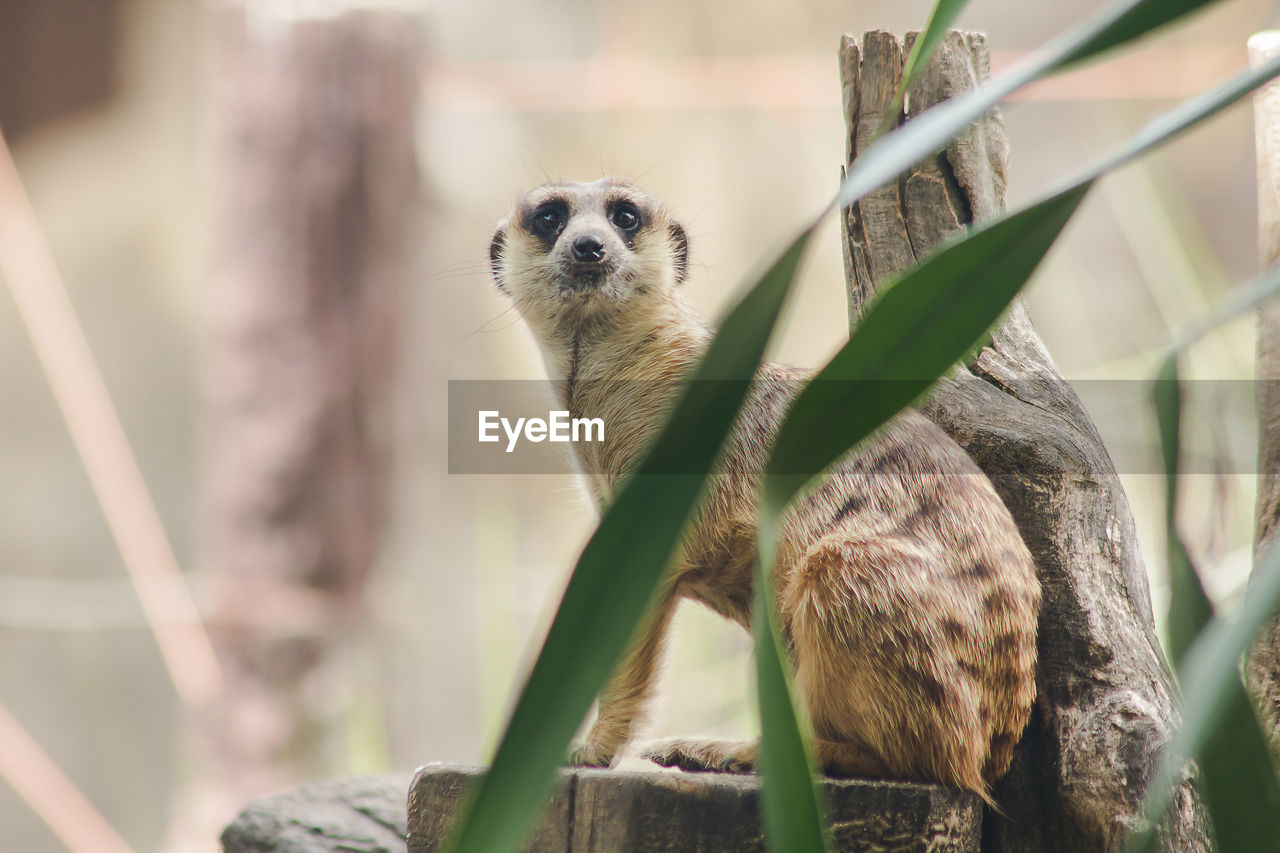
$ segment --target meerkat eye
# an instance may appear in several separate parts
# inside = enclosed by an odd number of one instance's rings
[[[535,211],[532,218],[533,227],[539,233],[545,235],[552,235],[563,225],[563,212],[556,206],[546,206]]]
[[[630,202],[624,202],[617,205],[614,209],[610,217],[614,225],[623,231],[632,231],[639,227],[640,221],[637,209]]]

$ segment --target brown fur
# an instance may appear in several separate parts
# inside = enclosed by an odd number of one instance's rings
[[[1040,591],[1030,555],[992,485],[958,445],[920,414],[908,410],[792,507],[783,520],[775,579],[779,615],[796,667],[796,685],[810,714],[819,760],[830,773],[942,782],[989,795],[989,784],[1005,772],[1034,700],[1035,635]],[[659,430],[681,380],[703,351],[711,335],[676,292],[687,263],[685,232],[655,200],[629,184],[607,179],[590,184],[549,184],[526,194],[495,235],[491,256],[497,282],[512,298],[537,339],[562,401],[575,417],[603,417],[605,442],[577,445],[579,465],[597,506],[603,506]],[[756,494],[770,444],[805,373],[766,362],[741,416],[716,483],[697,514],[648,625],[601,698],[599,717],[573,762],[607,765],[628,740],[654,678],[670,617],[679,598],[692,598],[747,628],[750,620]],[[748,770],[755,762],[755,745],[669,740],[645,753],[661,764],[695,769]],[[565,222],[556,236],[530,232],[530,217],[549,203],[561,205]],[[574,262],[568,245],[584,233],[600,239],[605,259],[596,265]],[[633,235],[622,232],[611,219],[618,204],[635,205],[643,222]]]

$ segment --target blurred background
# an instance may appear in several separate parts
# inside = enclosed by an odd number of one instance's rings
[[[711,0],[695,3],[330,0],[3,0],[0,4],[0,124],[31,205],[0,175],[0,255],[6,255],[0,327],[0,753],[24,758],[0,763],[0,850],[67,850],[44,818],[88,805],[134,850],[216,850],[215,832],[247,799],[305,778],[408,769],[427,761],[484,762],[593,519],[569,476],[449,475],[445,434],[448,379],[539,379],[543,369],[531,340],[487,275],[487,241],[518,192],[550,178],[629,177],[665,201],[689,227],[694,262],[685,293],[712,319],[746,274],[827,203],[845,150],[835,50],[841,33],[921,27],[928,0]],[[1066,377],[1139,400],[1169,334],[1256,270],[1253,123],[1244,101],[1169,146],[1104,180],[1026,291],[1033,320]],[[1280,23],[1280,4],[1233,0],[1105,63],[1027,90],[1003,107],[1012,147],[1009,205],[1024,201],[1125,139],[1153,115],[1245,66],[1247,35]],[[1245,319],[1208,338],[1190,356],[1194,408],[1189,428],[1207,460],[1188,478],[1181,516],[1214,597],[1228,605],[1249,572],[1253,522],[1252,322]],[[748,637],[691,605],[683,609],[649,733],[747,736],[753,731]],[[834,218],[813,246],[774,358],[819,366],[846,336],[840,248]],[[997,72],[1100,5],[972,0],[959,25],[986,32]],[[1114,449],[1143,539],[1158,613],[1163,605],[1162,484],[1142,454]],[[1100,421],[1151,441],[1144,410],[1086,394]],[[53,298],[61,286],[39,249],[46,239],[89,348]],[[86,797],[81,804],[42,772],[41,753]],[[118,435],[95,380],[99,373],[124,431]]]

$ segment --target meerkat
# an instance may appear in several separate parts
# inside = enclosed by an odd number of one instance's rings
[[[990,784],[1006,771],[1035,699],[1036,628],[1041,593],[1030,553],[989,479],[948,435],[916,411],[907,409],[794,503],[783,519],[773,577],[780,623],[810,720],[816,757],[827,774],[936,782],[972,790],[990,802]],[[561,403],[573,415],[604,419],[604,441],[574,447],[589,493],[600,510],[641,459],[713,333],[678,293],[688,271],[689,243],[685,229],[659,201],[627,182],[606,178],[591,183],[551,182],[524,194],[494,234],[489,251],[493,276],[533,333]],[[630,738],[652,684],[676,602],[688,597],[750,630],[757,493],[770,447],[792,399],[808,373],[768,361],[761,366],[707,493],[689,527],[645,626],[600,697],[597,719],[570,764],[608,766]],[[669,740],[647,748],[643,755],[660,764],[692,770],[751,771],[757,745],[747,742]]]

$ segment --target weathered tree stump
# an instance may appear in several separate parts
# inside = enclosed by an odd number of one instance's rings
[[[1132,829],[1141,826],[1140,804],[1160,751],[1179,722],[1176,691],[1154,631],[1148,584],[1129,507],[1107,450],[1077,395],[1059,373],[1018,302],[984,349],[933,393],[922,410],[961,443],[996,485],[1035,558],[1044,592],[1038,645],[1037,706],[1008,773],[995,790],[1005,816],[988,813],[984,851],[1098,851],[1119,849]],[[938,154],[849,209],[845,218],[851,318],[859,316],[866,300],[887,277],[906,268],[948,234],[972,222],[996,216],[1004,206],[1007,142],[1001,116],[994,110]],[[859,43],[847,36],[840,48],[851,162],[878,127],[902,75],[903,46],[888,32],[872,31]],[[906,119],[986,78],[988,55],[983,36],[952,31],[909,96]],[[1160,830],[1165,850],[1194,851],[1209,848],[1203,813],[1190,782],[1184,782]]]
[[[405,774],[363,779],[343,779],[308,783],[280,794],[254,801],[223,831],[221,838],[224,853],[382,853],[405,853],[406,817],[404,793],[411,777]]]
[[[561,771],[561,781],[547,809],[523,848],[526,853],[633,853],[695,851],[702,853],[763,853],[766,847],[758,810],[759,778],[753,775],[702,773],[639,772],[582,769]],[[829,779],[821,783],[836,851],[975,853],[980,849],[981,801],[972,793],[930,785]],[[483,768],[436,765],[421,768],[410,787],[408,813],[408,853],[434,853],[439,850],[450,821],[465,792],[480,778]]]

